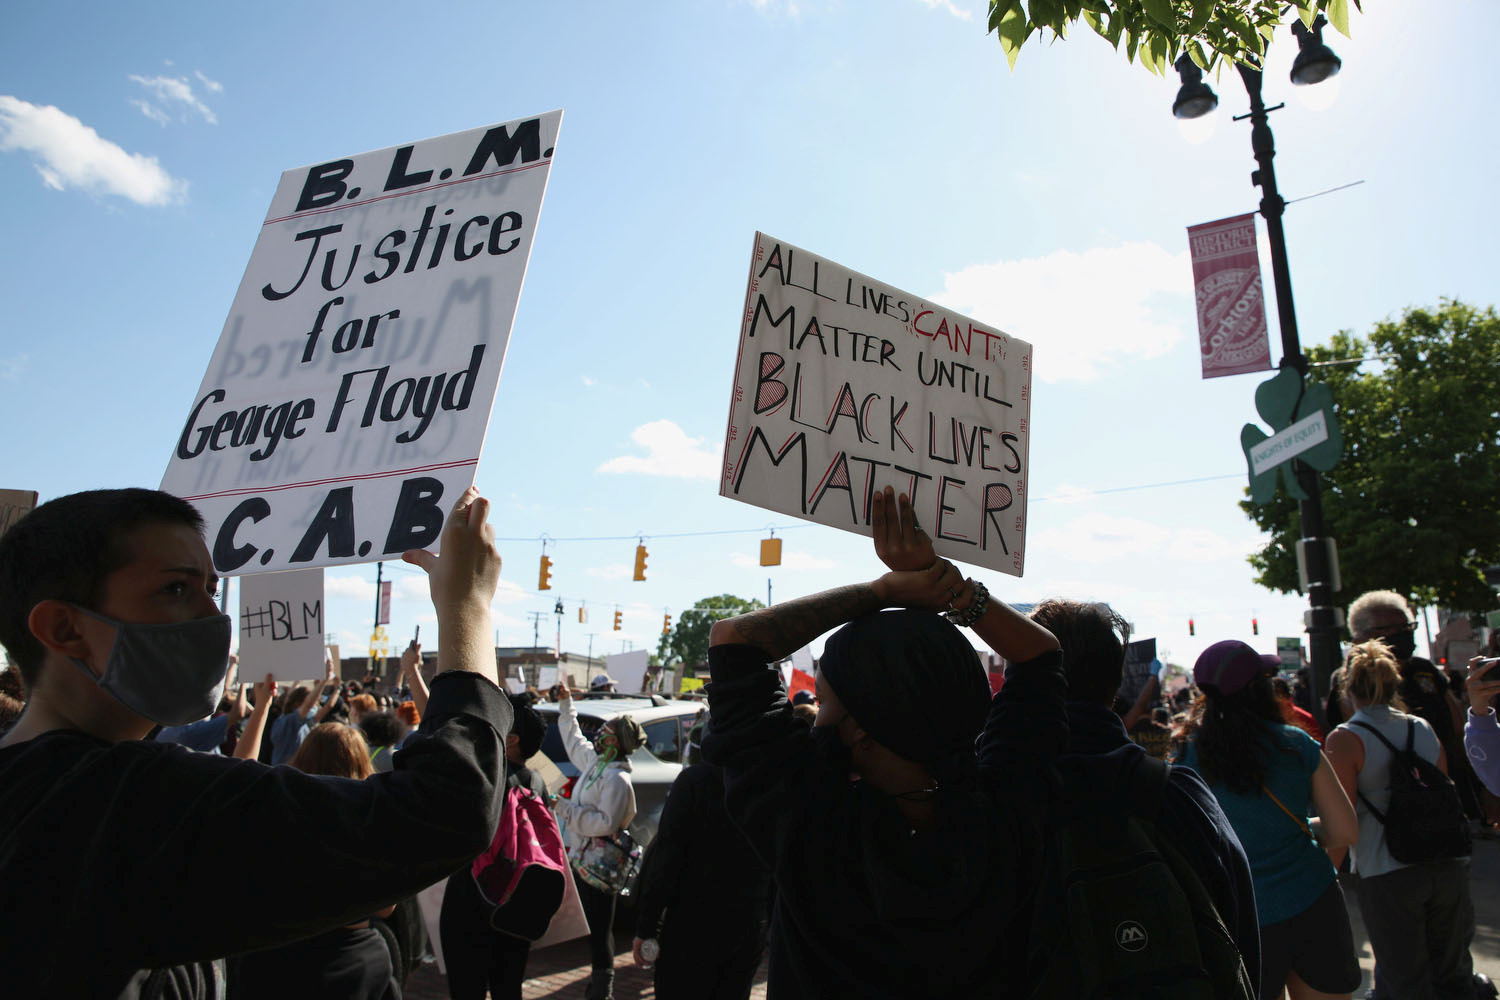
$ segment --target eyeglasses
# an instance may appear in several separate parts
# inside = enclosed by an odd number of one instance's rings
[[[1371,630],[1370,637],[1375,638],[1391,637],[1404,632],[1409,633],[1416,631],[1418,623],[1414,620],[1398,625],[1386,626]]]

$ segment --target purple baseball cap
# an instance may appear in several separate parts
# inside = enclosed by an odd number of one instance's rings
[[[1195,683],[1200,686],[1211,686],[1222,694],[1232,694],[1244,688],[1255,676],[1268,672],[1262,656],[1241,640],[1222,640],[1206,648],[1196,661],[1193,674]]]

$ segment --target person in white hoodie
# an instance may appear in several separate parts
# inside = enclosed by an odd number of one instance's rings
[[[601,726],[592,744],[581,732],[570,690],[564,685],[559,702],[559,728],[566,754],[579,772],[569,798],[558,800],[556,811],[564,829],[565,848],[570,859],[577,860],[583,847],[596,837],[611,837],[627,828],[637,813],[636,800],[630,777],[629,755],[645,742],[644,730],[627,714]],[[598,889],[579,877],[577,887],[590,930],[591,977],[586,994],[587,1000],[612,1000],[614,946],[612,926],[617,895]]]

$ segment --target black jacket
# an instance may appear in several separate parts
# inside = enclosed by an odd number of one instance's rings
[[[192,752],[171,744],[136,742],[109,743],[75,732],[54,732],[0,751],[0,946],[6,959],[4,993],[17,998],[139,996],[148,969],[179,966],[168,992],[180,996],[201,996],[206,961],[297,939],[357,920],[440,879],[486,848],[497,823],[505,741],[512,709],[498,687],[474,674],[450,671],[435,678],[422,726],[398,756],[394,771],[361,781],[309,775],[292,768]]]
[[[935,800],[940,820],[932,827],[913,832],[889,797],[848,779],[847,763],[794,717],[778,671],[751,645],[721,645],[710,648],[712,730],[704,744],[705,758],[724,767],[727,811],[772,871],[777,891],[771,935],[769,997],[776,998],[999,996],[1023,971],[1024,934],[1017,934],[1033,888],[1050,788],[1045,771],[1067,741],[1061,656],[1055,653],[1010,668],[1004,690],[993,700],[979,745],[977,786],[941,789]]]

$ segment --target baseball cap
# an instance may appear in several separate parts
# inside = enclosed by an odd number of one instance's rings
[[[616,682],[606,674],[602,673],[594,676],[590,682],[589,690],[594,691],[599,691],[611,688]]]
[[[1195,683],[1200,686],[1211,686],[1222,694],[1232,694],[1244,688],[1256,676],[1268,672],[1260,654],[1243,641],[1230,639],[1216,642],[1204,650],[1195,663],[1193,674]]]

